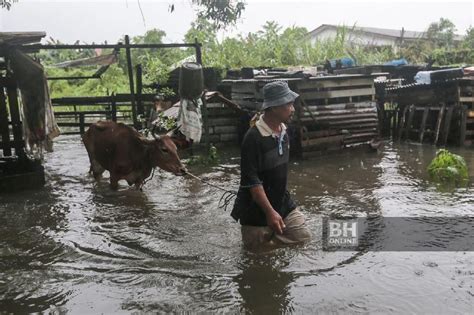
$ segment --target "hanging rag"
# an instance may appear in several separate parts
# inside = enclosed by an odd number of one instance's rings
[[[9,55],[10,65],[20,91],[21,98],[20,103],[22,108],[21,112],[25,142],[25,150],[28,156],[35,159],[42,159],[42,150],[52,151],[52,140],[60,134],[59,128],[55,120],[46,77],[42,66],[24,53],[16,49],[12,49]]]
[[[194,143],[199,143],[202,135],[202,122],[201,109],[200,109],[203,104],[201,98],[191,99],[186,99],[182,98],[180,102],[180,110],[178,116],[178,122],[177,124],[178,128],[183,135],[186,136],[187,140],[191,139]]]

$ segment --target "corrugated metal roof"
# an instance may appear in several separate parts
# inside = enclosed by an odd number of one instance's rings
[[[402,31],[401,29],[390,29],[371,27],[360,27],[354,26],[356,27],[345,26],[350,30],[385,36],[399,38],[401,37]],[[424,38],[426,37],[425,32],[413,31],[408,30],[404,30],[403,36],[404,38],[413,39]],[[315,35],[320,32],[326,28],[331,28],[336,29],[343,26],[327,24],[322,24],[322,25],[313,30],[308,34]],[[462,40],[464,36],[460,35],[455,35],[454,38],[456,40]]]

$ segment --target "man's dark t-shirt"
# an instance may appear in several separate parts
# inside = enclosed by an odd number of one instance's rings
[[[289,139],[287,134],[283,131],[283,137],[267,136],[263,136],[255,125],[249,129],[244,138],[241,148],[241,179],[240,186],[234,206],[231,214],[234,219],[239,220],[242,225],[261,226],[267,226],[266,217],[264,212],[253,200],[249,188],[259,185],[262,185],[269,201],[275,210],[284,218],[297,207],[287,191],[287,182],[289,155]],[[279,148],[279,142],[281,142],[281,148]]]

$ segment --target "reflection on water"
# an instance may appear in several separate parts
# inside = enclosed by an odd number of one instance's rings
[[[78,137],[61,137],[46,162],[48,183],[42,190],[0,196],[0,312],[33,312],[48,311],[82,313],[176,312],[182,311],[268,313],[314,312],[385,313],[472,313],[474,261],[474,252],[326,252],[321,250],[321,216],[328,214],[349,214],[379,216],[472,216],[474,212],[473,187],[468,187],[447,193],[438,191],[429,181],[425,169],[436,152],[431,146],[387,144],[381,153],[348,152],[344,154],[307,161],[298,161],[291,164],[289,188],[303,207],[314,238],[308,245],[262,253],[250,253],[241,248],[240,227],[234,223],[229,214],[216,207],[221,193],[190,178],[178,177],[159,171],[141,192],[122,184],[119,191],[110,191],[107,178],[97,183],[88,175],[88,159]],[[221,165],[208,169],[192,169],[205,179],[229,189],[235,189],[239,182],[238,151],[232,150],[225,156]],[[379,223],[369,237],[377,243],[390,235]],[[473,150],[454,150],[466,159],[473,177],[474,165]],[[447,234],[457,232],[455,228],[444,227]]]

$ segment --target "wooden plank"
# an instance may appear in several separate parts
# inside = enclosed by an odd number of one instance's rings
[[[217,134],[222,134],[237,133],[238,131],[238,126],[234,125],[235,126],[216,126],[213,128],[213,132]]]
[[[332,136],[339,135],[341,131],[337,130],[320,130],[318,131],[302,131],[301,136],[301,138],[307,140],[316,138]]]
[[[365,102],[349,103],[344,103],[328,105],[309,105],[307,106],[310,111],[321,110],[338,110],[343,109],[364,108],[371,108],[376,107],[376,103],[372,101],[363,101]]]
[[[443,129],[443,137],[442,141],[443,145],[446,145],[447,143],[448,137],[450,130],[451,123],[454,106],[449,106],[447,110],[446,115],[445,121]]]
[[[353,135],[363,133],[369,133],[374,134],[372,133],[378,134],[377,128],[373,128],[357,129],[349,128],[350,135]]]
[[[371,108],[362,108],[334,110],[333,110],[312,111],[303,113],[303,116],[316,116],[337,115],[350,114],[371,113],[377,113],[377,109],[375,107]]]
[[[356,89],[338,90],[332,91],[310,92],[302,92],[302,94],[301,94],[306,100],[315,99],[337,98],[342,97],[350,97],[359,96],[374,95],[375,93],[375,88],[362,88],[360,89]]]
[[[74,111],[76,112],[70,111],[72,112],[55,112],[54,114],[59,117],[62,116],[74,116],[79,114],[92,115],[107,115],[111,113],[111,111]]]
[[[344,129],[353,128],[356,126],[361,126],[369,124],[377,126],[378,122],[377,118],[373,117],[373,118],[351,119],[344,120],[340,121],[330,121],[322,123],[317,123],[318,128],[319,127],[326,128],[335,128]],[[306,125],[314,125],[314,122],[310,121],[305,124]]]
[[[3,155],[6,156],[11,156],[12,154],[10,143],[9,125],[8,114],[6,104],[5,96],[3,87],[0,87],[0,132],[2,139],[2,145],[1,147],[3,151]]]
[[[355,119],[360,118],[358,119],[367,118],[373,118],[377,119],[377,113],[375,112],[371,112],[367,113],[362,113],[356,116],[357,115],[336,115],[320,116],[314,117],[314,121],[312,118],[302,117],[301,120],[303,122],[312,121],[321,122],[337,120],[351,119]]]
[[[16,87],[8,87],[7,90],[8,100],[12,125],[13,134],[13,138],[16,144],[15,148],[15,152],[17,156],[22,157],[26,153],[22,150],[22,146],[18,145],[19,142],[23,141],[22,127],[21,125],[19,109],[17,94],[17,90]]]
[[[348,125],[346,129],[348,128],[351,130],[364,129],[369,128],[374,129],[378,129],[378,122],[374,120],[375,121],[369,122],[371,123],[360,124],[352,125]]]
[[[336,143],[341,143],[342,145],[342,140],[344,139],[345,135],[334,135],[336,136],[331,136],[318,138],[306,140],[302,140],[301,144],[303,148],[311,146],[315,146],[323,144]]]
[[[308,89],[323,88],[347,87],[349,88],[355,86],[373,86],[373,78],[348,78],[340,80],[329,79],[325,80],[315,80],[310,78],[309,80],[304,80],[296,83],[299,90],[303,92]]]
[[[319,157],[335,152],[340,152],[343,148],[343,146],[339,146],[337,147],[333,147],[325,148],[317,150],[313,150],[306,152],[302,152],[302,158],[305,159],[309,159],[317,157]]]
[[[83,105],[88,106],[101,104],[105,105],[110,102],[110,97],[108,96],[103,96],[99,97],[70,97],[56,98],[52,99],[52,102],[53,106],[65,106],[76,105],[78,106]]]
[[[474,97],[470,97],[462,96],[459,98],[459,102],[463,103],[464,102],[470,103],[474,102]]]
[[[422,119],[419,132],[419,142],[422,143],[423,143],[424,133],[425,133],[426,123],[428,116],[429,112],[429,108],[427,107],[428,108],[424,108]]]
[[[349,136],[345,137],[349,140],[355,139],[358,138],[374,137],[378,136],[378,133],[376,132],[364,132],[366,133],[361,133],[353,134]]]
[[[439,112],[436,125],[435,132],[435,136],[434,145],[436,145],[438,144],[441,127],[442,122],[445,111],[445,106],[444,103],[440,111]]]
[[[212,118],[214,119],[209,119],[209,126],[234,126],[238,125],[239,121],[237,119],[233,118]]]

